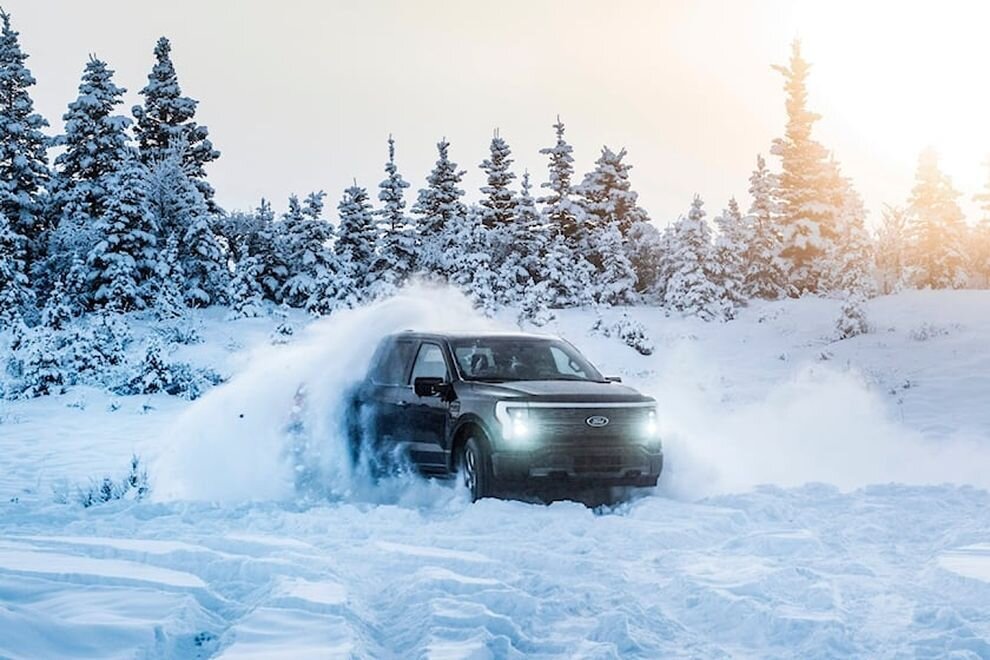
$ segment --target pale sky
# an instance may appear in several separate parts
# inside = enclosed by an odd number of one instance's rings
[[[554,117],[560,113],[575,151],[578,182],[604,145],[628,148],[634,186],[651,217],[662,226],[687,210],[694,192],[702,195],[713,214],[734,194],[748,207],[747,180],[756,158],[784,128],[782,78],[769,65],[787,62],[790,40],[800,36],[812,65],[810,107],[823,115],[816,133],[856,182],[875,221],[882,203],[902,203],[910,191],[917,154],[928,143],[938,148],[967,208],[986,176],[981,164],[990,152],[990,48],[988,3],[820,2],[677,0],[649,2],[514,0],[496,2],[267,0],[136,2],[132,0],[3,0],[30,58],[28,64],[38,82],[32,92],[37,108],[58,131],[66,104],[74,98],[87,53],[95,53],[116,69],[116,83],[127,88],[128,113],[153,63],[152,49],[159,35],[169,36],[182,91],[200,101],[198,117],[223,155],[208,171],[221,204],[229,209],[253,207],[263,195],[283,210],[288,193],[324,189],[331,209],[354,177],[376,197],[390,131],[396,137],[400,170],[410,183],[410,204],[436,158],[435,143],[444,135],[451,141],[451,157],[468,172],[463,185],[474,200],[483,177],[478,169],[495,126],[513,147],[518,173],[528,167],[537,185],[546,180],[546,160],[537,150],[552,143]]]

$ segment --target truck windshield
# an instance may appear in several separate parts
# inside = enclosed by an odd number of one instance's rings
[[[553,380],[570,380],[603,382],[604,378],[583,356],[567,343],[552,339],[497,337],[481,337],[468,339],[451,340],[450,345],[464,380],[487,382]]]

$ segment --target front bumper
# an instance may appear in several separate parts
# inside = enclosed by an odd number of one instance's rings
[[[663,450],[631,444],[621,446],[611,445],[581,445],[569,444],[565,446],[547,446],[527,451],[500,451],[492,454],[492,466],[494,477],[501,482],[523,482],[544,483],[564,481],[572,481],[587,484],[617,486],[655,486],[663,467]]]

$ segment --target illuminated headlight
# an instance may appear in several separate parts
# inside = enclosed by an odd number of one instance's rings
[[[498,402],[496,406],[496,417],[502,426],[502,435],[505,440],[523,443],[532,437],[532,426],[528,407],[517,405],[510,405],[506,402]]]
[[[642,431],[642,436],[646,444],[654,445],[659,444],[660,440],[656,409],[649,409],[646,420],[643,424]]]

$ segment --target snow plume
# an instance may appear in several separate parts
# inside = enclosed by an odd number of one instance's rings
[[[491,322],[475,312],[468,301],[453,289],[418,285],[411,285],[393,298],[353,310],[344,310],[309,325],[293,344],[259,349],[242,373],[196,402],[167,432],[161,444],[165,448],[152,467],[153,493],[158,500],[188,499],[216,501],[283,500],[298,496],[301,489],[336,498],[387,500],[417,498],[407,480],[375,489],[361,471],[352,469],[343,428],[346,393],[365,373],[376,345],[384,335],[405,329],[442,331],[491,329]],[[422,483],[417,487],[432,490],[440,486]]]
[[[810,364],[800,368],[783,382],[776,383],[761,398],[737,404],[719,374],[698,357],[684,353],[673,360],[661,379],[643,388],[659,400],[667,462],[661,484],[662,490],[678,497],[692,498],[747,490],[760,484],[791,486],[820,481],[846,490],[879,483],[933,484],[954,483],[990,487],[990,446],[976,438],[957,435],[931,439],[895,419],[882,391],[871,388],[858,373]]]

